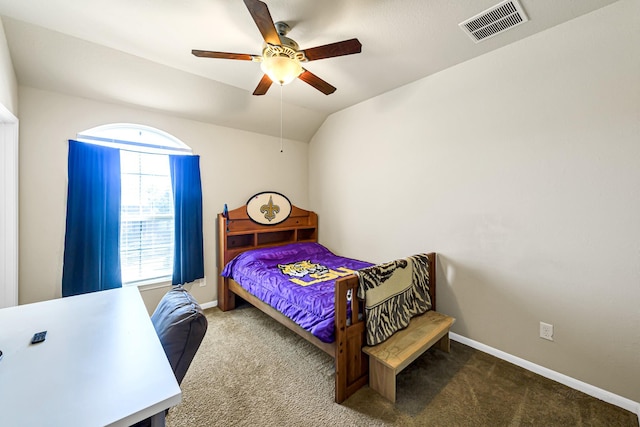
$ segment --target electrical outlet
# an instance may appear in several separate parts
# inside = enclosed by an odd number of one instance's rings
[[[546,339],[552,341],[553,341],[553,325],[548,323],[540,322],[540,338]]]

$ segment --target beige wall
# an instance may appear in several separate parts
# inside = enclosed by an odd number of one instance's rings
[[[2,20],[0,18],[0,104],[10,111],[15,116],[17,116],[18,106],[18,86],[4,31]]]
[[[217,300],[216,232],[215,219],[226,202],[231,209],[245,204],[251,195],[261,191],[274,190],[286,195],[297,206],[308,208],[307,187],[307,143],[285,140],[284,153],[280,153],[280,139],[124,107],[20,86],[20,267],[19,300],[21,304],[60,297],[66,209],[68,139],[74,139],[77,132],[99,125],[117,122],[137,123],[158,128],[175,136],[190,146],[195,154],[200,155],[203,197],[205,266],[205,281],[193,284],[190,289],[201,304]],[[149,309],[153,309],[167,288],[143,291],[143,297]]]
[[[330,116],[309,145],[310,203],[321,219],[320,241],[341,254],[381,262],[423,251],[438,251],[438,309],[457,318],[453,332],[632,400],[640,402],[640,136],[640,1],[623,0],[600,10]],[[538,338],[540,320],[555,325],[555,340],[551,342]]]
[[[18,291],[17,287],[18,279],[18,236],[17,232],[18,216],[18,123],[16,118],[18,107],[18,99],[17,95],[18,87],[15,73],[7,44],[2,22],[0,19],[0,308],[17,305]]]

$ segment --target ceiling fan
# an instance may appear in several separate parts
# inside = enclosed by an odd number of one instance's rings
[[[244,60],[260,62],[264,75],[252,95],[265,95],[274,81],[282,85],[286,84],[298,78],[327,95],[335,92],[336,88],[304,68],[299,63],[340,56],[361,53],[361,43],[355,38],[312,48],[301,50],[296,42],[285,36],[291,28],[284,22],[278,22],[274,23],[267,6],[264,2],[257,0],[243,0],[264,39],[264,44],[262,55],[256,55],[196,50],[192,50],[192,54],[198,57]]]

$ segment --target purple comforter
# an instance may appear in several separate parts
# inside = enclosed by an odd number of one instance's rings
[[[352,274],[356,270],[367,267],[373,264],[335,255],[322,245],[315,243],[295,243],[282,246],[252,250],[239,255],[228,263],[222,272],[222,276],[232,278],[250,293],[281,312],[303,328],[324,342],[333,342],[335,338],[334,334],[335,300],[334,289],[336,278]]]

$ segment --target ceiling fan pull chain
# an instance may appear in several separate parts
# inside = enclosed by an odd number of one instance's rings
[[[283,89],[283,85],[280,85],[280,151],[282,154],[283,150],[283,97],[282,93]]]

